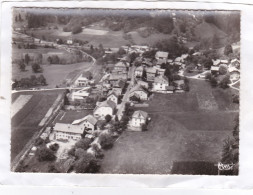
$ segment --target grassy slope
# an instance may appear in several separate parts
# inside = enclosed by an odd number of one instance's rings
[[[217,162],[221,156],[221,149],[225,138],[230,135],[233,127],[233,120],[236,113],[232,112],[234,109],[238,110],[238,108],[231,107],[230,102],[224,101],[224,95],[229,97],[229,90],[221,94],[216,93],[217,89],[211,89],[209,83],[202,81],[190,80],[191,91],[186,94],[174,94],[166,95],[156,94],[150,103],[150,107],[146,109],[150,114],[152,120],[148,127],[148,131],[144,132],[124,132],[111,150],[106,151],[104,160],[103,160],[101,172],[106,173],[141,173],[145,174],[149,173],[164,174],[170,173],[174,161],[204,161]],[[210,90],[213,95],[218,105],[218,110],[208,111],[199,109],[196,93],[206,94],[210,94]]]

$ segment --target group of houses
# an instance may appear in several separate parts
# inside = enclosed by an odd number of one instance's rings
[[[230,79],[234,81],[235,81],[239,80],[240,76],[240,60],[236,59],[229,60],[223,60],[221,59],[213,60],[213,65],[211,67],[211,73],[214,75],[218,75],[221,67],[224,67],[230,75]]]
[[[155,60],[151,62],[151,59],[147,58],[141,58],[136,60],[140,60],[140,64],[141,65],[136,68],[134,73],[135,75],[137,85],[141,85],[139,86],[141,87],[136,87],[139,91],[139,88],[144,88],[144,91],[149,88],[152,92],[168,93],[172,93],[175,91],[182,91],[181,85],[177,85],[177,82],[184,82],[184,80],[174,81],[176,82],[170,83],[169,84],[169,80],[165,74],[166,67],[161,67],[163,63],[167,66],[178,66],[178,70],[184,68],[184,62],[185,60],[188,56],[188,54],[184,54],[181,56],[173,60],[168,58],[169,54],[168,52],[158,51],[157,51],[155,55]],[[144,71],[145,73],[145,82],[143,79]]]

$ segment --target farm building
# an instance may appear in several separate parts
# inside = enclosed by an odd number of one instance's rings
[[[85,99],[85,98],[89,96],[91,94],[86,90],[90,88],[88,87],[87,87],[87,88],[76,91],[71,94],[71,97],[72,101]]]
[[[116,63],[114,67],[114,70],[123,71],[121,72],[127,71],[127,66],[124,62],[120,61],[121,62]]]
[[[88,86],[92,83],[94,83],[94,80],[92,80],[92,76],[91,72],[87,71],[87,72],[82,73],[77,79],[75,82],[76,87],[77,86],[81,86],[83,87]]]
[[[72,122],[72,125],[80,126],[84,128],[85,129],[89,129],[93,131],[96,129],[97,119],[91,115],[88,115],[84,117],[84,118],[76,120]]]
[[[59,139],[68,140],[70,139],[77,140],[81,139],[81,135],[82,135],[84,131],[84,127],[76,125],[60,123],[56,123],[53,130],[54,135],[54,139]]]

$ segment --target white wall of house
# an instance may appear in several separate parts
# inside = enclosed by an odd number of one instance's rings
[[[167,87],[170,85],[163,83],[154,83],[153,86],[153,88],[155,91],[166,90],[166,86]]]
[[[144,118],[132,118],[131,121],[131,125],[134,127],[141,127],[144,123],[145,125],[145,121],[146,122]]]
[[[54,135],[55,137],[55,139],[61,139],[68,140],[70,139],[77,140],[81,139],[81,134],[69,133],[67,132],[55,131]]]
[[[95,128],[95,126],[86,120],[82,122],[81,125],[85,128],[91,129],[93,131]]]
[[[140,76],[142,76],[142,73],[144,72],[137,70],[135,72],[135,77]]]
[[[100,107],[96,109],[94,113],[94,116],[99,117],[106,117],[104,116],[109,115],[113,116],[113,109],[110,107]]]

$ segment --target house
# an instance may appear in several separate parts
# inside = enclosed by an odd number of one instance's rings
[[[153,67],[150,67],[146,69],[147,79],[147,81],[154,81],[155,76],[156,78],[157,73],[157,69]]]
[[[148,89],[149,88],[149,84],[147,82],[140,80],[138,80],[137,83],[139,85],[145,89]]]
[[[75,85],[78,86],[82,87],[84,86],[88,86],[92,83],[94,83],[94,80],[90,80],[92,79],[92,73],[88,71],[83,73],[77,78],[76,82],[75,80]]]
[[[144,123],[145,125],[148,119],[148,113],[140,110],[138,110],[134,112],[132,116],[129,125],[130,123],[130,126],[137,128],[139,128],[140,131],[142,126]]]
[[[221,65],[222,64],[226,64],[227,65],[228,64],[228,60],[220,60]]]
[[[100,117],[104,118],[107,115],[113,116],[116,108],[116,104],[113,102],[109,100],[107,100],[105,101],[98,104],[100,105],[97,105],[93,112],[94,116],[96,117]]]
[[[184,82],[184,80],[176,80],[172,82],[174,83],[173,84],[175,88],[173,89],[178,90],[183,90]]]
[[[135,76],[136,77],[141,77],[143,73],[143,66],[140,66],[135,69],[135,74],[134,72]]]
[[[112,92],[108,94],[107,99],[108,100],[109,100],[115,103],[116,104],[118,104],[118,95],[114,92]]]
[[[168,89],[166,88],[170,85],[169,84],[168,80],[166,76],[161,75],[156,77],[155,77],[153,85],[153,90],[156,91],[164,91]]]
[[[160,65],[167,62],[169,53],[167,52],[157,51],[155,57],[157,61],[157,65]]]
[[[217,74],[219,71],[219,66],[211,66],[211,73],[213,74]]]
[[[157,71],[157,75],[164,75],[165,71],[165,69],[161,69],[161,68],[154,67]]]
[[[108,79],[109,83],[113,86],[118,84],[117,83],[120,81],[118,80],[127,80],[127,75],[125,74],[110,74],[109,81]]]
[[[68,45],[72,45],[73,44],[73,40],[72,39],[68,39],[67,42]]]
[[[129,98],[133,97],[131,96],[135,96],[137,97],[141,100],[147,100],[148,98],[148,92],[141,86],[137,84],[137,85],[134,86],[129,92]]]
[[[122,93],[122,88],[114,87],[116,88],[112,88],[108,93],[108,94],[113,93],[114,93],[119,97]]]
[[[73,125],[79,126],[85,129],[94,131],[96,129],[97,119],[91,115],[88,115],[83,118],[79,119],[73,121],[72,124]]]
[[[168,59],[167,62],[168,63],[171,65],[173,65],[173,60],[172,59]]]
[[[152,59],[148,58],[143,58],[142,61],[142,65],[151,67],[152,66],[154,65],[152,61]]]
[[[126,80],[120,79],[116,81],[113,83],[113,88],[118,88],[123,89],[124,88],[126,84]]]
[[[175,89],[174,86],[167,86],[166,89],[167,93],[173,93]]]
[[[77,140],[81,139],[81,137],[84,131],[84,127],[77,125],[68,124],[60,123],[56,123],[53,130],[54,135],[54,139],[59,139],[68,140],[70,139]]]
[[[123,71],[121,72],[126,71],[127,71],[127,67],[126,63],[125,63],[121,61],[117,63],[116,63],[114,67],[114,70]]]
[[[71,95],[72,102],[73,101],[78,100],[82,100],[89,96],[90,94],[87,90],[91,88],[89,87],[73,92]]]

